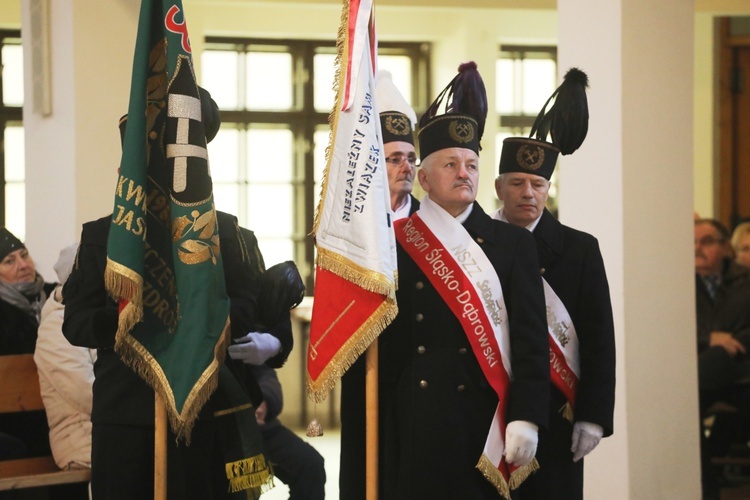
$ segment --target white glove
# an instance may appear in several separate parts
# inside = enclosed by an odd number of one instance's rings
[[[521,467],[527,465],[534,457],[536,452],[538,440],[538,426],[528,421],[523,421],[517,420],[509,423],[506,428],[505,443],[505,449],[504,453],[506,461],[511,464]]]
[[[274,356],[281,350],[281,343],[273,334],[258,332],[250,332],[245,336],[234,340],[237,343],[228,347],[228,352],[231,358],[235,360],[240,360],[247,364],[257,365],[261,365]]]
[[[572,461],[577,462],[593,450],[599,443],[603,435],[603,427],[597,424],[581,421],[583,422],[575,422],[573,429],[571,451],[574,455]]]

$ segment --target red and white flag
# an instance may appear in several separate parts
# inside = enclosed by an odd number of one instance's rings
[[[344,7],[338,44],[336,102],[330,121],[332,129],[320,203],[317,210],[313,231],[317,248],[315,295],[312,313],[307,363],[308,369],[307,385],[308,395],[317,401],[322,401],[344,373],[396,316],[396,248],[379,116],[375,98],[375,81],[377,42],[374,31],[374,18],[372,0],[351,0]]]

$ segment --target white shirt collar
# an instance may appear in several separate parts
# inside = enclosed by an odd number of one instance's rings
[[[404,218],[408,217],[410,212],[412,203],[411,196],[407,196],[405,200],[393,213],[394,214],[393,219],[395,221]]]
[[[462,224],[467,220],[473,209],[473,203],[472,203],[461,213],[456,216],[455,219],[461,224]]]
[[[502,207],[493,212],[492,218],[505,222],[509,222],[508,221],[504,214],[504,207]],[[537,226],[543,213],[528,225],[525,228],[531,232],[533,232]]]

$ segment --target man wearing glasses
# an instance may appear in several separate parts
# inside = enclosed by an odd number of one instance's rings
[[[384,153],[390,193],[391,208],[393,212],[392,222],[409,216],[419,209],[420,203],[411,193],[416,172],[417,157],[414,144],[414,125],[416,121],[416,114],[395,86],[390,72],[380,70],[376,76],[376,101],[379,111],[384,147]],[[340,459],[339,489],[341,499],[355,499],[364,498],[365,484],[365,357],[361,356],[347,371],[342,378],[341,411],[341,423],[342,443]]]
[[[711,468],[710,457],[726,455],[732,440],[737,437],[725,431],[733,426],[724,424],[734,416],[741,420],[750,409],[750,363],[746,353],[750,345],[750,270],[734,262],[729,243],[729,231],[719,222],[712,219],[697,219],[694,224],[696,291],[696,306],[699,389],[701,418],[713,413],[709,407],[718,402],[727,403],[738,411],[719,413],[713,425],[710,440],[702,442],[702,474],[704,499],[717,492],[718,480]],[[747,423],[741,425],[742,431],[747,433]]]
[[[416,114],[399,92],[393,83],[391,74],[386,71],[379,71],[376,80],[376,102],[378,103],[384,147],[384,151],[390,192],[391,208],[394,214],[393,221],[409,216],[419,208],[419,201],[411,195],[416,170],[417,156],[415,152],[413,126],[416,121]]]

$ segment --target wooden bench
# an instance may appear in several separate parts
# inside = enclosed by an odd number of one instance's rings
[[[36,366],[31,354],[25,355],[0,355],[0,413],[12,413],[44,410]],[[91,473],[90,469],[62,470],[56,464],[52,456],[0,461],[0,491],[4,490],[21,489],[90,481]]]

